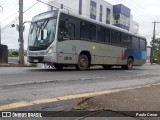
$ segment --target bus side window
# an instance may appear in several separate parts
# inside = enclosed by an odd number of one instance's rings
[[[94,24],[90,24],[90,30],[89,28],[90,37],[89,37],[91,41],[95,41],[96,39],[96,25]]]
[[[62,20],[60,20],[59,25],[58,35],[58,39],[59,41],[63,41],[66,36],[67,38],[68,31],[66,27],[66,22]]]
[[[132,37],[132,48],[135,49],[139,50],[140,46],[139,43],[139,39],[136,37]]]
[[[75,24],[71,23],[68,23],[67,27],[68,33],[68,37],[71,39],[75,39]]]
[[[83,21],[81,21],[80,24],[80,38],[82,39],[94,41],[96,40],[96,25],[94,24]]]
[[[105,41],[106,43],[110,43],[110,29],[106,28],[105,31]]]
[[[80,24],[80,38],[89,40],[90,36],[89,38],[90,35],[89,32],[90,34],[89,30],[90,28],[88,23],[83,21],[81,21]]]
[[[132,47],[131,46],[131,36],[128,35],[124,33],[121,35],[121,42],[122,46]]]
[[[105,28],[104,28],[100,26],[98,26],[98,41],[101,42],[105,42],[105,34],[106,36],[105,32]]]
[[[112,30],[111,35],[111,43],[113,44],[120,45],[121,43],[120,44],[121,40],[121,33],[117,31]]]
[[[145,51],[146,49],[146,41],[144,39],[140,39],[140,50]]]

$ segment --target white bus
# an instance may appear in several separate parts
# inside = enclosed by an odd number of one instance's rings
[[[88,19],[90,18],[85,18],[79,15],[71,13],[65,10],[55,10],[36,15],[32,20],[29,33],[28,48],[27,56],[30,63],[45,63],[53,65],[56,69],[60,70],[64,67],[73,65],[79,70],[85,70],[91,66],[96,65],[101,65],[105,69],[109,69],[113,66],[121,66],[125,69],[132,69],[133,65],[141,65],[145,64],[146,60],[146,39],[141,36],[133,34],[127,31],[114,26],[98,22],[94,20]]]

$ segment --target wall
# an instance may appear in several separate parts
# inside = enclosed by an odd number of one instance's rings
[[[130,20],[130,32],[135,33],[133,34],[138,34],[139,28],[139,24],[137,22],[133,21],[133,15],[131,15]]]
[[[5,45],[0,45],[0,63],[8,63],[8,47]]]
[[[150,60],[151,52],[151,47],[148,47],[147,45],[147,59]]]
[[[52,3],[54,5],[58,6],[58,8],[61,8],[61,4],[63,4],[64,7],[62,8],[66,9],[66,8],[73,12],[77,13],[77,14],[81,13],[78,11],[82,10],[82,15],[85,17],[89,17],[90,19],[90,4],[91,0],[90,0],[55,0],[48,3]],[[100,21],[100,5],[104,6],[103,7],[103,11],[102,22],[105,23],[106,23],[106,8],[109,8],[111,13],[109,14],[111,14],[110,19],[110,24],[114,24],[113,7],[115,7],[111,4],[103,0],[92,0],[92,1],[96,2],[97,9],[96,16],[96,20],[99,21]],[[133,16],[130,20],[130,27],[129,31],[133,33],[138,33],[138,29],[135,29],[135,25],[137,25],[139,24],[133,21]],[[130,15],[130,9],[120,4],[119,6],[121,7],[121,11],[119,12],[125,13]],[[51,8],[49,5],[48,10],[51,10]],[[82,4],[82,8],[80,8],[80,3]],[[122,27],[124,28],[126,27],[120,26],[118,27]],[[128,12],[127,12],[124,10],[128,10]],[[129,16],[127,17],[132,17],[130,16]]]
[[[97,13],[96,17],[97,15],[96,20],[99,21],[100,15],[100,5],[104,6],[103,7],[103,11],[102,22],[105,23],[106,23],[106,9],[109,8],[111,13],[109,14],[111,14],[110,19],[110,24],[114,23],[113,22],[113,5],[112,5],[107,2],[103,0],[92,0],[97,2]],[[90,0],[86,0],[89,2],[90,4]],[[90,5],[89,4],[89,6],[90,6]]]
[[[79,14],[79,10],[81,9],[79,5],[80,1],[81,1],[82,5],[82,15],[85,17],[90,17],[90,2],[91,0],[54,0],[54,2],[50,2],[48,3],[52,4],[56,5],[56,3],[58,7],[61,8],[61,4],[65,5],[64,6],[64,8],[68,8],[69,9],[73,12],[73,11]],[[106,8],[109,8],[111,11],[111,18],[110,20],[112,24],[113,19],[113,15],[112,17],[113,11],[113,6],[105,1],[103,0],[92,0],[94,1],[97,3],[97,11],[96,20],[99,21],[100,5],[103,5],[103,16],[102,21],[105,22],[106,22]],[[51,8],[49,5],[48,10],[51,10]]]
[[[48,3],[58,6],[60,8],[61,8],[61,4],[63,4],[63,7],[66,8],[67,8],[75,12],[75,13],[79,13],[79,0],[53,0],[55,1],[51,1]],[[51,8],[49,5],[48,10],[51,10]],[[83,1],[84,0],[82,0],[82,1]]]

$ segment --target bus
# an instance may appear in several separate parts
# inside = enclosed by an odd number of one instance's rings
[[[134,65],[141,65],[145,64],[146,60],[146,38],[139,35],[133,34],[127,31],[112,25],[102,23],[65,10],[55,10],[42,13],[34,17],[33,18],[31,23],[29,32],[28,43],[27,58],[30,63],[41,63],[53,65],[56,69],[60,70],[64,67],[71,66],[75,66],[77,70],[81,70],[82,71],[88,69],[92,66],[99,65],[103,67],[103,69],[109,69],[114,66],[120,66],[124,69],[132,69]]]

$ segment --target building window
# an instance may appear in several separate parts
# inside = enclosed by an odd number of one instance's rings
[[[114,24],[120,24],[120,14],[116,14],[118,15],[114,15]]]
[[[100,5],[100,18],[99,19],[101,23],[102,21],[103,11],[103,7],[104,6]]]
[[[96,2],[92,1],[91,0],[90,9],[90,18],[97,20],[96,19],[97,7],[97,6]]]
[[[114,24],[119,24],[129,27],[130,25],[130,19],[124,15],[122,14],[117,14],[115,15],[114,16]]]
[[[106,23],[109,24],[110,24],[110,13],[111,15],[110,10],[108,7],[106,10]]]
[[[130,25],[130,19],[124,15],[121,14],[120,16],[121,18],[121,24],[126,26],[129,27]]]
[[[53,6],[49,7],[52,9],[50,10],[53,10]]]

